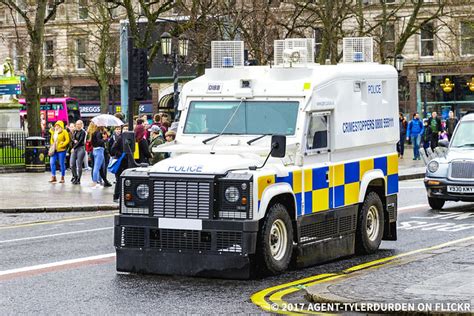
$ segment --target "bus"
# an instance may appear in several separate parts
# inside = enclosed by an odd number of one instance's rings
[[[47,127],[48,123],[54,124],[56,121],[60,120],[67,124],[71,122],[75,122],[81,118],[78,101],[77,99],[68,97],[61,98],[40,98],[40,108],[42,129],[44,130]],[[19,99],[19,102],[22,106],[20,113],[22,120],[24,120],[27,112],[26,109],[26,103],[25,99]]]

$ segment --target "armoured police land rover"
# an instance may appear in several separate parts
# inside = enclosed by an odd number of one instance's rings
[[[314,64],[314,40],[290,39],[275,42],[275,63],[270,66],[243,67],[243,42],[212,42],[212,69],[207,69],[204,75],[184,85],[180,97],[179,108],[181,115],[176,141],[160,146],[158,151],[171,153],[171,157],[152,166],[129,169],[121,174],[122,190],[119,215],[115,217],[115,245],[117,256],[117,270],[127,272],[248,278],[255,272],[277,274],[286,270],[290,264],[301,267],[360,252],[371,253],[377,250],[382,239],[396,240],[398,177],[398,158],[394,149],[399,136],[398,116],[397,73],[393,66],[372,63],[372,44],[370,39],[351,38],[344,41],[344,63],[326,66]]]

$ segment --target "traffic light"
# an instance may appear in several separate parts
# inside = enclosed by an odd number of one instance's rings
[[[148,88],[148,70],[147,53],[147,49],[141,48],[134,48],[129,51],[130,56],[129,57],[129,92],[134,100],[145,100],[147,96]]]

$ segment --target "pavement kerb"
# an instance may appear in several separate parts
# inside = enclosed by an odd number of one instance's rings
[[[90,205],[74,206],[57,206],[35,207],[23,207],[4,209],[0,209],[0,213],[37,213],[60,212],[85,212],[104,211],[119,210],[119,205],[115,203],[113,204]]]
[[[418,173],[402,175],[399,176],[399,181],[409,180],[416,179],[420,179],[425,177],[425,172],[421,173]]]

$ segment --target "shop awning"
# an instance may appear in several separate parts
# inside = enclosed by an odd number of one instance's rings
[[[159,101],[159,108],[173,109],[174,108],[173,99],[173,94],[166,94],[168,95],[164,95]]]

